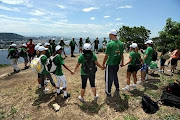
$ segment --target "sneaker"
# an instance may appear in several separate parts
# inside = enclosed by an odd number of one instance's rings
[[[82,102],[84,102],[84,98],[83,98],[80,96],[78,96],[78,99]]]
[[[70,94],[67,94],[67,96],[64,96],[64,99],[66,99],[70,97]]]
[[[97,93],[95,97],[94,95],[94,97],[95,102],[98,98],[98,95]]]
[[[121,89],[124,91],[130,91],[130,88],[125,87]]]
[[[45,95],[47,93],[49,89],[45,88],[43,91]]]
[[[134,88],[135,90],[136,88],[136,84],[130,84],[130,87]]]
[[[107,97],[111,97],[111,93],[109,93],[105,92],[107,96]]]
[[[40,88],[38,89],[42,88],[41,84],[39,84],[38,88]]]

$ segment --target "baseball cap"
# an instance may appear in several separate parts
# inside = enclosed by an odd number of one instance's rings
[[[44,51],[49,49],[47,48],[46,48],[43,46],[39,46],[38,50],[40,51]]]
[[[52,38],[52,40],[55,40],[55,38]]]
[[[39,50],[37,49],[41,46],[37,45],[35,46],[35,50]]]
[[[56,46],[55,50],[57,51],[63,48],[59,45],[57,46]]]
[[[12,47],[16,47],[16,44],[11,44]]]
[[[132,45],[130,45],[130,47],[135,48],[138,46],[137,43],[132,43]]]
[[[51,44],[46,42],[44,45],[45,47],[50,45]]]
[[[63,40],[63,38],[60,39]]]
[[[26,44],[22,44],[23,47],[27,47],[27,45]]]
[[[85,43],[83,47],[84,50],[91,50],[92,47],[90,43]]]
[[[42,46],[42,43],[39,43],[36,45],[41,46]]]
[[[149,40],[144,43],[146,44],[153,44],[153,41],[151,40]]]
[[[116,35],[117,35],[117,31],[114,29],[112,29],[109,33],[109,34]]]

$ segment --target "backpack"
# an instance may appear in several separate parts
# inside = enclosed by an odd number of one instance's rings
[[[54,55],[56,56],[52,56],[48,59],[46,64],[45,67],[48,72],[55,74],[57,66],[54,62],[54,61],[58,54]]]
[[[20,56],[20,54],[18,50],[16,48],[12,54],[12,57],[15,58],[19,58]]]
[[[156,113],[157,110],[159,110],[159,106],[158,106],[157,102],[153,101],[149,96],[145,95],[143,95],[142,100],[141,104],[142,102],[142,109],[147,113],[152,114]]]
[[[167,92],[177,96],[180,97],[180,80],[176,80],[172,83],[169,83],[169,84],[165,90]]]
[[[155,71],[158,67],[156,62],[155,61],[151,61],[150,66],[149,64],[149,68],[153,70],[154,69]]]
[[[156,50],[153,50],[152,59],[152,61],[156,61],[157,59],[158,54],[157,54]]]
[[[141,69],[142,65],[140,60],[139,59],[136,59],[135,62],[136,70],[139,71],[137,70]],[[137,58],[137,54],[136,53],[136,58]]]
[[[31,69],[37,73],[41,73],[43,71],[44,67],[44,65],[42,65],[41,61],[41,57],[45,56],[46,55],[41,55],[40,57],[36,58],[33,59],[30,64]]]
[[[87,56],[86,54],[83,54],[84,58],[85,58],[85,62],[82,66],[84,73],[89,74],[96,74],[94,73],[98,70],[97,69],[95,62],[93,58],[93,54],[93,53],[89,55],[91,56]]]
[[[161,100],[162,104],[169,106],[180,108],[180,97],[177,96],[172,94],[165,91],[164,91],[161,97]]]

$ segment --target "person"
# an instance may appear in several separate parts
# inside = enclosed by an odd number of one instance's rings
[[[27,66],[28,62],[27,48],[27,45],[26,44],[22,44],[22,46],[20,52],[21,57],[25,58],[24,59],[24,65],[25,65],[24,69],[28,69],[30,67]]]
[[[171,54],[170,62],[171,64],[171,75],[173,75],[175,68],[177,64],[177,62],[179,58],[180,54],[180,50],[178,49],[174,50]]]
[[[27,44],[27,50],[29,58],[29,62],[31,63],[31,61],[34,57],[34,50],[35,44],[34,44],[32,39],[29,39],[29,42]]]
[[[66,59],[67,56],[64,49],[65,46],[69,46],[67,45],[66,45],[62,37],[61,40],[59,44],[62,48],[63,52],[65,56]]]
[[[90,43],[85,43],[83,47],[83,54],[80,55],[78,59],[78,61],[74,70],[74,74],[75,73],[80,65],[81,64],[82,64],[81,69],[81,78],[82,84],[81,95],[79,96],[78,97],[79,100],[83,102],[84,102],[84,97],[87,81],[87,79],[89,79],[92,90],[94,96],[94,100],[97,100],[98,96],[98,94],[96,94],[95,80],[95,76],[96,70],[93,73],[89,74],[91,73],[86,73],[83,66],[85,66],[86,58],[84,57],[91,57],[89,58],[93,59],[93,61],[95,65],[96,66],[96,65],[102,69],[104,68],[99,64],[98,60],[97,62],[97,58],[96,56],[91,50],[92,47]],[[96,69],[96,67],[94,68]]]
[[[79,53],[82,53],[83,42],[81,37],[80,39],[79,42],[78,46],[79,44]]]
[[[164,50],[162,50],[160,56],[160,70],[159,71],[160,73],[164,73],[165,65],[166,59],[167,59],[170,57],[165,53],[168,53]],[[168,58],[167,58],[167,57],[168,57]]]
[[[49,40],[49,44],[48,49],[50,50],[50,54],[53,54],[52,45],[52,40]]]
[[[145,42],[145,44],[147,48],[145,51],[143,59],[142,59],[144,64],[143,65],[141,69],[141,81],[137,81],[139,82],[137,83],[144,82],[146,78],[146,81],[148,79],[147,76],[148,72],[148,68],[152,60],[153,50],[152,45],[153,47],[153,43],[152,40],[149,40]]]
[[[57,95],[59,95],[61,91],[60,88],[60,84],[62,81],[63,87],[63,89],[62,89],[64,93],[64,97],[66,100],[69,96],[70,98],[70,94],[67,93],[67,84],[66,79],[62,71],[62,67],[60,66],[62,66],[66,69],[72,74],[74,73],[65,65],[65,64],[62,57],[61,56],[62,50],[61,46],[57,45],[59,46],[56,46],[55,51],[56,49],[56,54],[54,60],[55,65],[57,65],[55,74],[58,81],[57,82]]]
[[[98,37],[96,39],[92,44],[94,43],[94,50],[97,55],[98,53],[98,46],[99,42]]]
[[[50,43],[47,43],[47,41],[44,45],[45,48],[48,48],[45,54],[47,57],[48,58],[50,58],[52,54],[51,55],[51,50],[49,49],[51,49],[50,45],[51,47]]]
[[[102,41],[103,47],[103,52],[105,52],[106,48],[107,42],[106,38],[104,36],[104,40]]]
[[[14,72],[18,73],[20,70],[17,64],[19,56],[18,55],[18,49],[16,48],[16,44],[11,44],[11,48],[9,49],[7,59],[10,57],[11,64],[14,70]]]
[[[140,69],[137,69],[136,62],[137,60],[142,62],[142,60],[140,54],[138,52],[138,47],[137,43],[132,43],[134,44],[130,45],[131,50],[132,50],[129,55],[129,60],[126,64],[122,65],[124,66],[128,65],[127,70],[127,74],[126,78],[127,78],[126,86],[123,88],[122,89],[122,90],[126,90],[128,91],[130,90],[130,78],[132,74],[134,80],[134,84],[131,85],[133,88],[136,88],[137,78],[137,71]]]
[[[86,43],[91,43],[89,38],[88,36],[85,42]]]
[[[41,60],[41,62],[44,67],[41,73],[40,72],[41,86],[42,88],[44,93],[46,94],[48,91],[48,90],[49,89],[45,88],[44,83],[45,78],[49,78],[47,79],[50,80],[50,81],[52,85],[52,86],[56,88],[56,86],[53,80],[51,75],[46,69],[45,65],[47,61],[47,56],[45,54],[47,49],[48,51],[48,48],[43,47],[45,46],[41,46],[38,48],[39,54],[39,56]]]
[[[56,53],[55,52],[56,43],[54,42],[56,41],[54,37],[52,40],[53,40],[52,43],[52,54]]]
[[[74,52],[75,48],[75,44],[78,48],[78,46],[76,42],[74,37],[73,37],[69,44],[69,45],[71,48],[71,57],[75,57]]]
[[[105,52],[105,55],[102,66],[104,67],[104,70],[106,68],[105,72],[105,92],[109,98],[111,95],[111,89],[113,81],[115,85],[117,91],[119,91],[119,85],[117,73],[119,69],[119,65],[121,61],[121,66],[123,66],[124,62],[124,55],[123,57],[124,50],[122,42],[120,41],[116,38],[117,34],[117,31],[114,29],[112,29],[109,34],[109,37],[111,41],[107,44],[107,48]],[[106,65],[106,67],[105,68],[105,63]]]

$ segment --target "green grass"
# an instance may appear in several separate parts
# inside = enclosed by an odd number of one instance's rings
[[[10,115],[13,115],[17,113],[17,109],[15,107],[11,107]]]
[[[9,66],[10,65],[4,64],[0,64],[0,68]]]
[[[137,120],[139,119],[135,116],[131,115],[126,115],[125,117],[124,115],[124,120]]]
[[[180,119],[180,115],[170,114],[172,115],[166,115],[161,118],[164,120],[179,120]]]
[[[5,118],[6,115],[5,112],[1,111],[3,112],[0,112],[0,120],[4,118]]]

